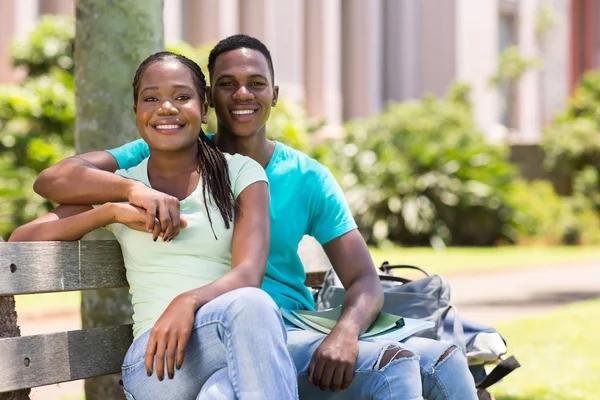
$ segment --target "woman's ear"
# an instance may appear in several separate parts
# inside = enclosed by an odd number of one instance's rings
[[[135,103],[133,106],[133,109],[134,113],[137,113],[137,107]]]
[[[206,102],[202,104],[202,109],[201,120],[202,124],[207,124],[208,122],[208,115],[207,117],[208,109],[208,105]]]
[[[211,87],[210,86],[206,86],[206,101],[207,105],[211,108],[214,108],[214,103],[212,97]]]

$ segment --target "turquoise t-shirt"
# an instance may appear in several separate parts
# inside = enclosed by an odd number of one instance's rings
[[[279,307],[290,309],[314,309],[314,303],[309,290],[304,286],[305,272],[298,253],[298,245],[305,234],[314,237],[320,244],[324,244],[356,228],[356,224],[351,214],[342,191],[335,179],[327,168],[303,153],[276,141],[275,151],[266,169],[270,191],[271,239],[270,250],[266,272],[262,287],[274,300]],[[149,155],[147,144],[141,139],[109,151],[115,158],[123,170],[136,165]]]

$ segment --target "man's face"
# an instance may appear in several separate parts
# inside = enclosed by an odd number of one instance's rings
[[[215,108],[219,126],[219,134],[230,134],[240,137],[249,137],[259,133],[265,134],[265,127],[270,115],[270,108],[276,104],[278,93],[278,87],[274,86],[266,58],[258,51],[244,48],[220,54],[216,59],[211,83],[212,87],[208,91],[208,100],[210,105]]]

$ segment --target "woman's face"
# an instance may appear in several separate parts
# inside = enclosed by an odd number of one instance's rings
[[[133,105],[136,116],[136,124],[141,136],[148,144],[150,148],[165,151],[176,151],[187,148],[196,144],[201,125],[206,115],[205,105],[201,103],[199,94],[194,83],[191,71],[176,59],[170,59],[152,63],[141,76],[140,80],[137,104]]]

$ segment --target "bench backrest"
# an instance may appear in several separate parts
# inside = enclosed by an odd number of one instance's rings
[[[0,370],[2,374],[0,381],[0,393],[15,390],[120,372],[121,362],[132,340],[131,325],[124,325],[20,337],[0,339]],[[103,241],[0,243],[0,296],[122,287],[127,286],[122,254],[117,241]]]
[[[132,340],[131,324],[55,333],[0,339],[0,370],[2,374],[0,381],[0,393],[120,372],[122,360]],[[121,250],[117,241],[112,240],[102,241],[0,243],[0,296],[124,287],[128,286]],[[307,275],[306,285],[311,286],[322,281],[325,272],[312,267]]]

